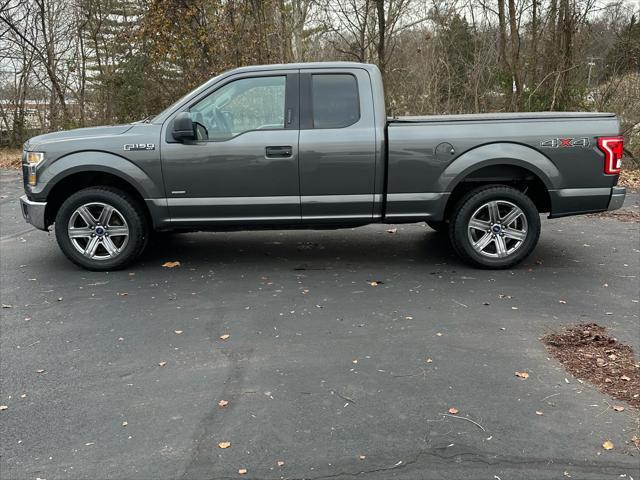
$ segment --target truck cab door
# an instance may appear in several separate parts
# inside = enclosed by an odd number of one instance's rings
[[[302,223],[307,224],[324,223],[337,224],[369,223],[380,214],[374,214],[376,163],[376,133],[371,82],[368,74],[364,69],[344,68],[300,70],[300,92],[301,112],[299,148],[300,191],[301,197]]]
[[[196,140],[176,141],[172,135],[172,120],[166,121],[161,154],[163,174],[172,226],[180,228],[273,224],[300,224],[300,210],[298,163],[298,82],[298,70],[247,72],[230,77],[204,94],[197,97],[184,111],[188,111],[196,131]]]

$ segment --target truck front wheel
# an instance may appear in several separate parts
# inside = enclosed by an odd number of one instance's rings
[[[135,260],[145,248],[148,231],[144,212],[136,200],[126,193],[118,189],[110,187],[93,187],[78,191],[65,200],[58,210],[55,221],[56,239],[63,253],[74,263],[89,270],[100,271],[114,270],[123,268]]]
[[[453,214],[449,227],[449,234],[453,247],[463,260],[477,267],[499,269],[509,268],[519,263],[529,256],[537,244],[540,233],[540,218],[536,207],[528,196],[516,189],[506,186],[480,187],[469,192],[462,198]]]

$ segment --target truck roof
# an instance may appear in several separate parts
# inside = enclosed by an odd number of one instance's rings
[[[377,66],[373,64],[345,61],[332,61],[328,62],[306,62],[279,64],[253,65],[241,67],[225,72],[227,73],[231,73],[255,71],[274,70],[307,69],[340,68],[358,68],[371,71],[378,70]]]

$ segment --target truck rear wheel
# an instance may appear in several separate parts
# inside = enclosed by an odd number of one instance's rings
[[[518,190],[507,186],[480,187],[471,191],[462,198],[453,214],[449,227],[449,235],[454,249],[464,261],[476,267],[498,269],[509,268],[519,263],[529,256],[537,244],[540,233],[540,218],[536,207],[529,197]]]
[[[121,190],[109,187],[92,187],[76,192],[63,202],[56,215],[55,224],[56,239],[63,253],[74,263],[89,270],[100,271],[114,270],[123,268],[135,260],[143,250],[147,241],[148,229],[142,207],[129,195]]]

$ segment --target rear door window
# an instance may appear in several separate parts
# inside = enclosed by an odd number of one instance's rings
[[[312,74],[312,98],[313,128],[320,129],[343,128],[356,123],[360,117],[358,88],[356,78],[350,74]]]

